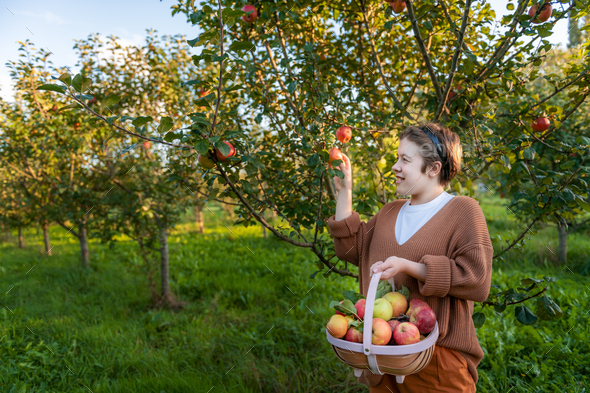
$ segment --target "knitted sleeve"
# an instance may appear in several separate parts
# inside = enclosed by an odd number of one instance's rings
[[[358,267],[362,260],[362,251],[364,246],[370,243],[374,232],[374,227],[380,212],[386,207],[384,206],[378,213],[367,222],[361,222],[360,216],[357,212],[353,211],[351,215],[345,219],[336,221],[333,214],[328,220],[328,224],[329,230],[334,239],[335,253],[338,258],[350,262]]]
[[[490,289],[492,269],[493,249],[484,215],[476,201],[472,199],[473,203],[468,203],[464,211],[463,219],[457,228],[455,233],[457,245],[450,258],[442,255],[424,255],[419,262],[427,266],[426,282],[418,280],[419,290],[422,295],[444,297],[448,295],[467,300],[481,302],[486,300]]]

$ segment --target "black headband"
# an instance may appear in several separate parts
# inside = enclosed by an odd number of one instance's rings
[[[422,129],[429,137],[432,141],[435,146],[440,157],[441,157],[443,166],[447,165],[446,164],[446,155],[443,154],[443,150],[441,145],[438,139],[434,133],[427,127],[429,126],[425,126]]]

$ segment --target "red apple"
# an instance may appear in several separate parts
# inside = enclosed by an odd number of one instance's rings
[[[151,147],[151,143],[150,141],[146,141],[143,143],[143,147],[146,149],[149,149]]]
[[[329,155],[330,153],[328,164],[330,164],[330,168],[332,168],[331,163],[335,160],[341,160],[343,159],[341,151],[336,147],[333,147],[333,148],[329,150]]]
[[[355,305],[356,313],[359,317],[359,318],[363,319],[364,318],[366,302],[366,299],[362,298],[357,301]]]
[[[257,10],[255,6],[251,5],[244,5],[241,10],[245,12],[254,11],[249,15],[244,15],[241,17],[245,22],[250,23],[254,22],[258,17]]]
[[[392,317],[399,317],[401,314],[406,312],[408,308],[408,304],[407,300],[405,296],[399,292],[389,292],[382,297],[390,302],[389,303],[392,305],[393,312]]]
[[[436,323],[436,316],[434,312],[430,307],[426,306],[418,307],[410,318],[410,322],[414,324],[418,328],[419,332],[423,334],[428,333],[433,329]]]
[[[336,138],[342,143],[346,143],[349,142],[352,136],[352,131],[350,127],[346,126],[342,126],[337,130],[336,134]]]
[[[504,194],[502,193],[500,193],[500,198],[504,198]]]
[[[361,343],[363,342],[363,335],[360,331],[353,327],[350,327],[344,337],[344,340],[352,342]]]
[[[419,342],[420,338],[420,333],[417,327],[413,324],[409,322],[403,322],[397,326],[393,334],[395,342],[399,345],[406,345],[413,344]]]
[[[429,306],[427,303],[419,299],[412,299],[411,301],[410,299],[409,307],[406,314],[407,316],[411,317],[412,313],[420,306]]]
[[[97,98],[95,97],[93,97],[90,101],[89,100],[87,105],[91,105],[97,102]]]
[[[548,129],[550,125],[550,121],[549,119],[545,117],[541,117],[534,120],[531,124],[533,131],[538,132],[542,132]]]
[[[199,154],[198,157],[198,161],[202,167],[209,169],[211,169],[215,166],[215,162],[210,158],[208,156],[204,156]]]
[[[348,330],[348,320],[343,316],[335,314],[330,319],[326,327],[330,335],[336,338],[340,338],[344,337]]]
[[[386,322],[389,324],[392,331],[393,332],[395,331],[395,329],[401,322],[397,320],[393,319],[390,320]],[[388,341],[388,345],[396,345],[396,343],[393,337],[393,333],[389,343]]]
[[[223,156],[220,150],[216,148],[215,150],[217,159],[221,161],[226,161],[227,158],[233,156],[236,152],[235,148],[228,142],[226,141],[223,142],[228,145],[230,148],[230,152],[227,156]]]
[[[392,1],[388,3],[393,9],[393,10],[396,14],[400,14],[401,13],[405,10],[406,6],[405,2],[403,1]]]
[[[541,11],[537,17],[537,18],[532,21],[532,23],[541,23],[547,21],[550,17],[552,13],[552,8],[550,4],[546,4],[542,7]],[[537,12],[538,6],[539,5],[532,5],[530,9],[529,10],[528,15],[532,18],[535,14]]]
[[[372,344],[377,345],[386,345],[390,341],[392,334],[391,328],[389,324],[384,320],[380,318],[373,318],[372,323]]]

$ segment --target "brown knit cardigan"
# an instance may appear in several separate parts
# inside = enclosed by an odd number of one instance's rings
[[[359,292],[366,297],[370,279],[370,266],[379,261],[384,261],[392,255],[427,265],[427,273],[425,283],[404,273],[397,274],[394,278],[397,289],[406,286],[410,292],[410,299],[418,298],[427,302],[435,312],[439,325],[439,336],[437,345],[457,351],[464,357],[476,383],[478,379],[477,366],[484,355],[478,341],[472,317],[475,302],[484,302],[488,297],[491,281],[493,249],[484,215],[477,201],[469,196],[455,196],[449,201],[427,222],[402,245],[397,243],[395,232],[396,221],[400,209],[407,199],[391,201],[367,222],[361,222],[359,214],[353,211],[350,217],[336,222],[334,214],[328,220],[329,230],[334,239],[335,253],[339,258],[350,262],[359,267]],[[381,375],[374,375],[371,386],[381,379]]]

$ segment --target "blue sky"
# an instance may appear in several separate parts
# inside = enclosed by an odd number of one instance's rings
[[[49,59],[53,61],[53,66],[66,66],[73,67],[77,60],[73,49],[74,39],[86,39],[89,34],[98,33],[104,36],[112,34],[119,37],[122,45],[129,44],[143,44],[147,29],[153,28],[160,35],[184,34],[190,39],[197,37],[199,32],[197,27],[187,23],[184,14],[171,15],[171,6],[177,3],[173,0],[105,0],[99,1],[49,0],[3,0],[0,12],[0,97],[12,101],[12,92],[9,73],[5,63],[9,60],[18,61],[18,41],[31,40],[37,48],[42,47],[49,49],[53,54]],[[565,46],[567,42],[567,21],[560,21],[554,28],[555,34],[549,39],[553,43]],[[507,1],[494,0],[489,2],[499,18],[509,12],[506,8]],[[197,54],[200,49],[193,49]]]

